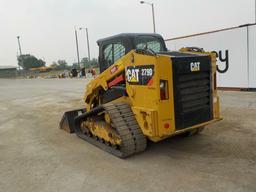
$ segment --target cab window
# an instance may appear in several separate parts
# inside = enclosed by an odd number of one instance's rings
[[[113,64],[114,63],[118,60],[123,56],[125,55],[125,49],[124,45],[120,42],[117,43],[109,44],[104,47],[103,54],[104,62],[106,66],[106,68]]]
[[[104,63],[108,66],[110,66],[113,62],[113,53],[112,44],[108,44],[110,45],[106,45],[103,52]]]
[[[114,47],[114,62],[118,60],[123,56],[125,55],[125,48],[121,43],[117,43],[113,45]]]
[[[149,36],[140,36],[138,37],[137,37],[135,42],[137,50],[138,49],[147,49],[147,48],[152,50],[157,53],[163,51],[164,51],[163,45],[162,44],[159,39],[155,38],[157,37]]]

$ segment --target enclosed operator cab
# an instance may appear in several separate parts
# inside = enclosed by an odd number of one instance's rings
[[[163,39],[160,35],[156,34],[145,34],[137,33],[139,34],[129,33],[123,33],[125,34],[121,34],[114,36],[98,40],[97,42],[99,47],[99,57],[100,71],[101,73],[121,58],[132,50],[150,50],[156,53],[162,52],[166,52],[167,50],[165,43]]]

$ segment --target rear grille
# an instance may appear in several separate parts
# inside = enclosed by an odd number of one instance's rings
[[[179,78],[179,85],[180,93],[181,99],[180,97],[182,108],[184,113],[189,112],[195,111],[199,109],[209,107],[210,103],[210,84],[209,73],[205,72],[196,72],[194,73],[182,75]]]
[[[192,57],[184,57],[172,58],[173,68],[174,93],[175,113],[176,129],[182,129],[208,121],[212,119],[212,109],[211,78],[211,67],[210,58],[207,56],[194,56]],[[200,71],[196,72],[190,72],[190,62],[200,62]]]

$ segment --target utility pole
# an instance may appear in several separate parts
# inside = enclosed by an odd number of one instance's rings
[[[75,36],[76,44],[77,56],[78,66],[80,69],[80,62],[79,53],[79,49],[78,40],[76,26],[75,29]]]
[[[141,4],[147,4],[151,6],[152,12],[153,27],[154,34],[155,32],[156,34],[155,20],[154,6],[154,5],[155,4],[144,1],[140,1]]]
[[[89,39],[88,32],[88,28],[86,28],[86,35],[87,39],[88,53],[88,58],[90,62],[90,50]]]
[[[155,20],[154,6],[153,2],[151,5],[152,10],[153,24],[154,33],[156,33]]]
[[[89,41],[88,28],[86,28],[80,27],[79,30],[81,30],[85,29],[86,33],[87,44],[88,58],[89,62],[90,61],[90,57],[91,59],[90,54],[90,45]]]

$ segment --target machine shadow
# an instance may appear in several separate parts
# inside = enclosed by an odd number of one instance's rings
[[[188,137],[181,135],[175,136],[164,140],[157,143],[151,142],[153,141],[148,141],[148,143],[146,151],[142,154],[140,155],[150,155],[167,156],[171,156],[179,154],[182,159],[184,155],[185,156],[190,155],[192,154],[206,156],[213,156],[217,154],[220,149],[218,148],[218,144],[215,145],[214,141],[211,138],[211,137],[202,133],[202,134],[192,136]]]

